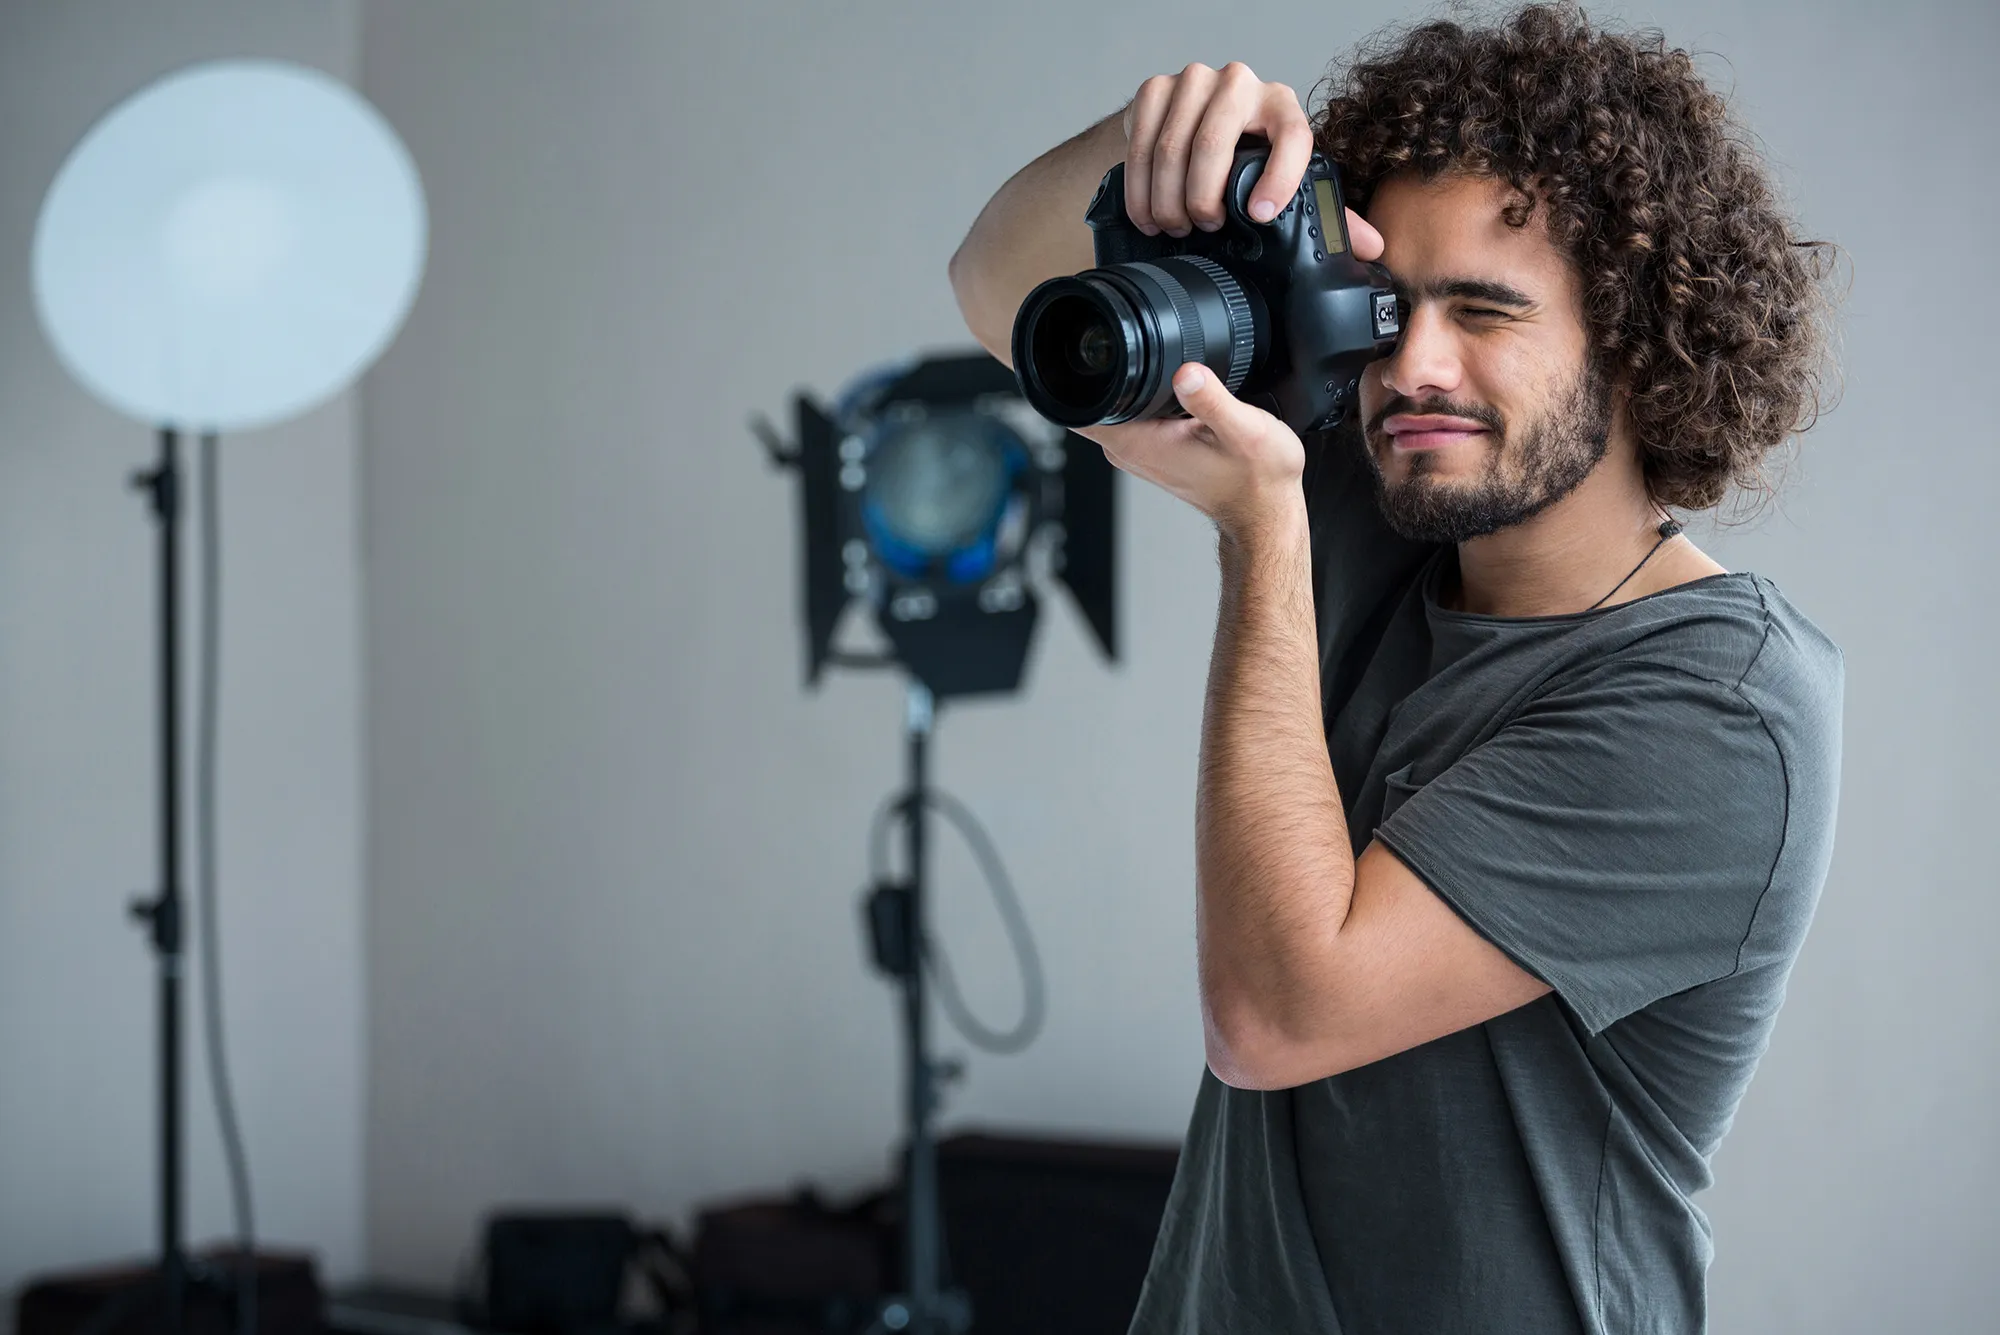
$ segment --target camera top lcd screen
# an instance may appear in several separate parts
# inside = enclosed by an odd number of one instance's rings
[[[1322,177],[1314,180],[1314,190],[1326,252],[1336,254],[1345,250],[1344,235],[1344,220],[1341,216],[1333,185],[1330,179]]]

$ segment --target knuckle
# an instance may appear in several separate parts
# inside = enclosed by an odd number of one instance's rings
[[[1205,126],[1196,133],[1194,140],[1194,148],[1199,152],[1220,152],[1233,149],[1238,137],[1234,131],[1221,126]]]

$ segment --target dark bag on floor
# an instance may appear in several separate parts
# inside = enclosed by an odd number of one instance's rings
[[[585,1214],[510,1212],[488,1218],[483,1243],[484,1294],[478,1313],[482,1324],[500,1330],[536,1335],[616,1326],[627,1270],[637,1249],[639,1235],[626,1217],[615,1213]]]
[[[1123,1335],[1131,1320],[1162,1219],[1179,1152],[1173,1146],[961,1134],[939,1141],[938,1166],[946,1251],[955,1280],[971,1301],[975,1335]]]
[[[802,1190],[789,1199],[750,1200],[703,1210],[697,1220],[692,1260],[696,1297],[703,1335],[849,1335],[867,1328],[877,1300],[889,1292],[898,1268],[895,1205],[887,1192],[876,1192],[842,1208],[830,1206],[811,1190]]]
[[[15,1335],[76,1335],[87,1328],[91,1335],[156,1335],[162,1326],[161,1289],[156,1263],[80,1271],[33,1280],[21,1291],[16,1308]],[[257,1253],[257,1335],[318,1335],[322,1327],[322,1293],[313,1259],[307,1254]],[[230,1302],[209,1287],[192,1288],[186,1308],[188,1335],[234,1335],[237,1328]],[[211,1270],[227,1285],[236,1282],[240,1263],[235,1252],[216,1250],[194,1259]]]

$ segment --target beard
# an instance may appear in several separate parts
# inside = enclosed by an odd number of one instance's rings
[[[1363,436],[1380,509],[1390,528],[1405,538],[1425,542],[1454,544],[1522,523],[1575,490],[1607,452],[1612,414],[1610,386],[1594,358],[1586,358],[1585,365],[1555,396],[1549,408],[1514,437],[1497,411],[1482,405],[1461,405],[1436,397],[1419,403],[1396,395],[1368,419]],[[1385,481],[1377,451],[1391,448],[1380,424],[1396,413],[1452,415],[1479,422],[1490,431],[1490,446],[1478,476],[1466,481],[1440,479],[1436,471],[1437,457],[1427,452],[1408,455],[1408,476],[1392,486]]]

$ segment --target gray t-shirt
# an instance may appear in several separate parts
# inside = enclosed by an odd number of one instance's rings
[[[1709,1164],[1765,1047],[1831,858],[1840,754],[1841,652],[1766,579],[1743,571],[1712,576],[1587,614],[1508,619],[1440,609],[1436,594],[1456,548],[1410,543],[1386,529],[1356,436],[1326,437],[1308,472],[1326,735],[1356,854],[1378,837],[1475,929],[1555,991],[1501,1017],[1334,1077],[1272,1093],[1232,1089],[1205,1072],[1133,1331],[1137,1335],[1303,1332],[1384,1335],[1694,1332],[1704,1329],[1710,1228],[1692,1197],[1710,1183]]]

